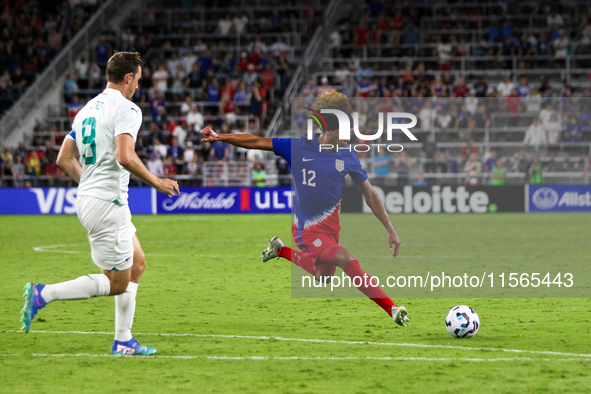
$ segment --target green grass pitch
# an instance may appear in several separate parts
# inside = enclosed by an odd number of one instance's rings
[[[28,281],[59,282],[97,271],[90,258],[86,233],[75,216],[0,216],[0,372],[1,392],[78,392],[216,392],[289,393],[494,392],[591,392],[590,300],[586,299],[498,299],[398,298],[395,291],[388,291],[396,302],[408,308],[412,321],[407,328],[397,327],[380,308],[367,299],[291,299],[290,264],[284,260],[261,263],[259,256],[271,234],[289,240],[289,215],[242,215],[172,216],[134,216],[134,221],[147,258],[147,268],[139,288],[133,332],[141,343],[158,348],[156,357],[109,357],[114,327],[114,300],[108,297],[51,304],[39,313],[28,335],[18,332],[23,286]],[[589,257],[590,236],[589,214],[492,214],[488,215],[400,215],[391,217],[403,243],[400,259],[394,264],[413,264],[412,256],[449,256],[482,255],[483,264],[496,255],[534,255],[559,267],[562,259]],[[464,340],[450,338],[443,320],[451,306],[468,303],[480,314],[481,328],[477,336]]]

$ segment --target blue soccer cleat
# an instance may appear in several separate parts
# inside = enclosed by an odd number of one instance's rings
[[[24,307],[22,308],[21,315],[22,330],[27,334],[30,330],[33,319],[36,315],[46,304],[40,294],[45,286],[44,284],[30,282],[25,285],[25,291],[24,295],[25,301]]]
[[[112,354],[118,356],[148,355],[154,355],[157,351],[155,348],[142,346],[136,339],[132,337],[132,339],[126,342],[119,341],[115,340],[112,347]]]

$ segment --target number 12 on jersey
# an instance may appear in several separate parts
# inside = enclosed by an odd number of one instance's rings
[[[90,117],[85,119],[82,123],[82,135],[83,137],[82,142],[85,146],[82,156],[83,156],[84,164],[91,165],[96,164],[96,145],[95,141],[96,119],[95,117]]]
[[[317,186],[316,185],[315,182],[312,181],[316,178],[316,173],[314,170],[310,170],[302,169],[303,177],[303,184],[306,185],[313,187]],[[307,180],[307,175],[306,175],[307,173],[309,177]]]

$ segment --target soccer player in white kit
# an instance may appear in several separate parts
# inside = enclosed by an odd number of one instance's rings
[[[130,172],[149,185],[170,196],[180,193],[177,181],[167,179],[160,179],[148,171],[135,152],[135,143],[142,121],[141,109],[131,101],[142,73],[142,60],[139,53],[118,52],[109,59],[106,71],[108,84],[105,90],[87,103],[74,119],[72,131],[65,139],[58,156],[57,163],[71,178],[79,184],[76,205],[78,217],[88,232],[93,262],[102,270],[101,274],[86,275],[70,281],[46,285],[34,282],[25,285],[25,305],[22,311],[23,331],[28,332],[34,317],[46,304],[58,300],[73,300],[115,295],[115,340],[112,347],[112,355],[148,355],[156,353],[156,349],[140,345],[131,335],[138,284],[145,267],[145,258],[132,221],[127,199]],[[79,155],[82,165],[76,160]]]

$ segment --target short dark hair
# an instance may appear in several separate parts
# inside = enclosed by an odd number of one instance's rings
[[[124,82],[125,75],[131,73],[135,75],[138,71],[138,66],[142,68],[142,62],[141,55],[137,52],[117,52],[109,59],[106,70],[107,80],[109,82],[119,84]]]

